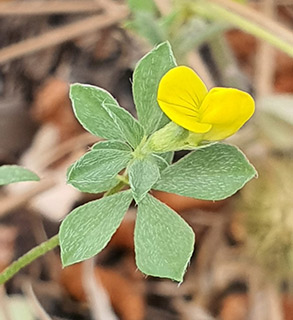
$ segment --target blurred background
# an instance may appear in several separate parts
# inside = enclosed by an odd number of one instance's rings
[[[211,0],[22,0],[0,0],[0,164],[19,164],[31,169],[41,177],[41,181],[17,184],[0,188],[0,270],[33,247],[57,233],[60,222],[74,207],[102,196],[81,193],[66,184],[65,169],[98,140],[83,130],[73,115],[68,95],[69,84],[76,82],[92,84],[107,89],[128,110],[135,115],[131,89],[132,74],[137,61],[155,45],[166,40],[170,41],[178,63],[190,66],[200,75],[209,88],[214,86],[235,87],[251,93],[256,100],[256,115],[235,135],[227,140],[244,151],[259,173],[259,177],[250,182],[241,192],[224,201],[212,202],[186,198],[161,192],[153,192],[157,197],[178,212],[192,227],[196,234],[196,248],[184,280],[180,285],[169,280],[146,277],[136,269],[133,244],[133,232],[135,217],[135,207],[129,210],[120,228],[104,251],[93,261],[86,262],[62,269],[58,250],[50,252],[20,272],[0,290],[0,320],[60,319],[129,320],[293,320],[293,45],[293,0],[257,0],[253,1]]]

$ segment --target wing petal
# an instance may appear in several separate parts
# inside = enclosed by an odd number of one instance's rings
[[[204,139],[209,140],[221,140],[230,136],[240,129],[249,118],[253,115],[255,108],[254,100],[249,94],[240,90],[231,88],[213,88],[206,96],[200,108],[201,122],[211,124],[212,128],[209,132],[205,134]]]

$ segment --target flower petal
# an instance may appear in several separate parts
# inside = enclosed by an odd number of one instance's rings
[[[212,129],[204,135],[204,139],[209,140],[221,140],[230,136],[240,129],[243,125],[254,113],[255,107],[253,98],[247,93],[237,89],[229,88],[213,88],[206,96],[200,108],[201,122],[212,124]]]
[[[206,86],[192,69],[184,66],[180,66],[172,69],[163,76],[160,82],[158,90],[158,97],[157,97],[159,105],[164,113],[174,122],[180,126],[191,131],[199,133],[204,133],[211,129],[211,125],[199,122],[199,109],[201,104],[208,92]]]

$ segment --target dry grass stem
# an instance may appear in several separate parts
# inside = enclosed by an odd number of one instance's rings
[[[9,298],[6,295],[6,293],[3,286],[1,286],[0,289],[0,316],[4,317],[3,318],[3,320],[12,320],[12,319],[10,315],[9,309],[9,305],[6,300]]]
[[[22,206],[35,196],[53,187],[56,183],[57,182],[53,179],[47,179],[41,181],[37,183],[36,187],[29,190],[17,196],[16,195],[2,196],[0,199],[1,206],[0,209],[0,217],[2,217],[13,210],[14,210]]]
[[[116,6],[111,6],[111,11],[104,14],[91,16],[78,21],[47,32],[43,34],[20,42],[9,46],[0,50],[0,64],[6,63],[14,59],[42,50],[79,37],[83,35],[97,30],[106,28],[121,21],[127,17],[128,11],[125,6],[118,5]]]
[[[74,154],[75,153],[82,148],[84,148],[88,145],[98,141],[98,138],[88,133],[83,133],[78,136],[67,140],[46,153],[44,157],[38,163],[39,168],[41,171],[47,168],[55,162],[70,154]],[[57,181],[53,178],[49,179],[44,179],[37,183],[36,187],[32,188],[21,194],[17,195],[14,194],[0,197],[1,206],[0,209],[0,217],[1,217],[25,204],[35,196],[44,192],[50,189],[56,185]]]
[[[82,278],[84,290],[88,299],[93,318],[95,320],[118,320],[111,307],[110,301],[108,296],[101,284],[101,282],[97,279],[97,275],[94,272],[94,258],[92,258],[87,260],[82,263]]]
[[[280,296],[274,284],[267,282],[261,270],[254,269],[254,272],[250,272],[248,279],[249,279],[249,297],[250,301],[249,320],[284,320],[281,307],[280,300]]]
[[[255,70],[255,85],[257,97],[260,97],[271,93],[273,88],[273,82],[275,70],[275,49],[266,42],[262,41],[259,47],[256,59]],[[274,0],[265,0],[262,4],[263,14],[273,19],[275,15],[275,7]]]
[[[249,7],[230,0],[207,0],[211,3],[216,4],[229,11],[239,15],[239,16],[243,17],[249,21],[254,23],[266,30],[268,32],[288,43],[288,45],[293,46],[293,32],[288,29],[272,19],[272,18],[267,17],[261,13]]]
[[[45,156],[38,159],[38,167],[42,169],[43,170],[47,168],[54,163],[68,155],[73,154],[77,151],[81,149],[83,149],[88,145],[92,144],[101,140],[97,137],[87,132],[86,132],[71,138],[63,142],[47,152],[47,153],[43,155]]]
[[[37,319],[42,320],[52,320],[52,319],[44,309],[43,307],[37,298],[34,292],[30,281],[25,281],[25,282],[22,287],[23,290],[30,306],[33,312]]]
[[[16,1],[0,3],[0,16],[4,16],[29,15],[38,15],[61,14],[91,13],[102,9],[100,3],[93,1],[84,0],[82,1],[50,1],[42,2],[36,1],[14,2]]]

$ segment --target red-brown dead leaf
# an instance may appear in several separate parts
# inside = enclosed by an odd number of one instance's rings
[[[140,320],[144,319],[145,309],[144,301],[142,295],[138,293],[133,283],[116,272],[115,271],[99,267],[95,267],[94,271],[96,276],[101,282],[108,294],[113,307],[122,320]],[[82,271],[81,264],[76,264],[62,269],[61,278],[61,283],[71,296],[82,302],[86,301],[86,296],[83,288],[81,275]]]
[[[293,320],[293,296],[285,295],[283,297],[283,306],[284,316],[284,320]]]
[[[113,236],[109,244],[109,247],[113,246],[114,247],[123,248],[132,251],[134,250],[134,231],[135,221],[131,219],[124,219],[116,232]]]
[[[82,128],[79,124],[74,116],[71,106],[71,103],[69,97],[69,87],[68,83],[60,79],[54,78],[49,78],[45,83],[36,93],[34,102],[32,108],[32,115],[38,122],[43,123],[50,123],[56,126],[60,133],[60,137],[61,141],[65,140],[81,132],[82,132]]]
[[[153,194],[155,197],[164,203],[177,212],[181,212],[185,210],[195,209],[199,209],[212,211],[216,211],[222,207],[226,202],[226,200],[216,201],[201,200],[168,193],[160,191],[154,191]]]
[[[0,272],[1,272],[10,264],[13,259],[14,255],[14,248],[15,242],[17,235],[17,228],[12,226],[8,226],[0,225]]]
[[[257,40],[251,35],[243,32],[239,30],[234,29],[227,32],[226,36],[231,47],[235,55],[240,62],[240,63],[244,64],[251,63],[256,53],[257,45]]]
[[[243,320],[247,319],[248,302],[248,298],[246,294],[238,293],[233,293],[235,294],[228,295],[222,302],[222,306],[220,311],[219,318],[222,320]]]

